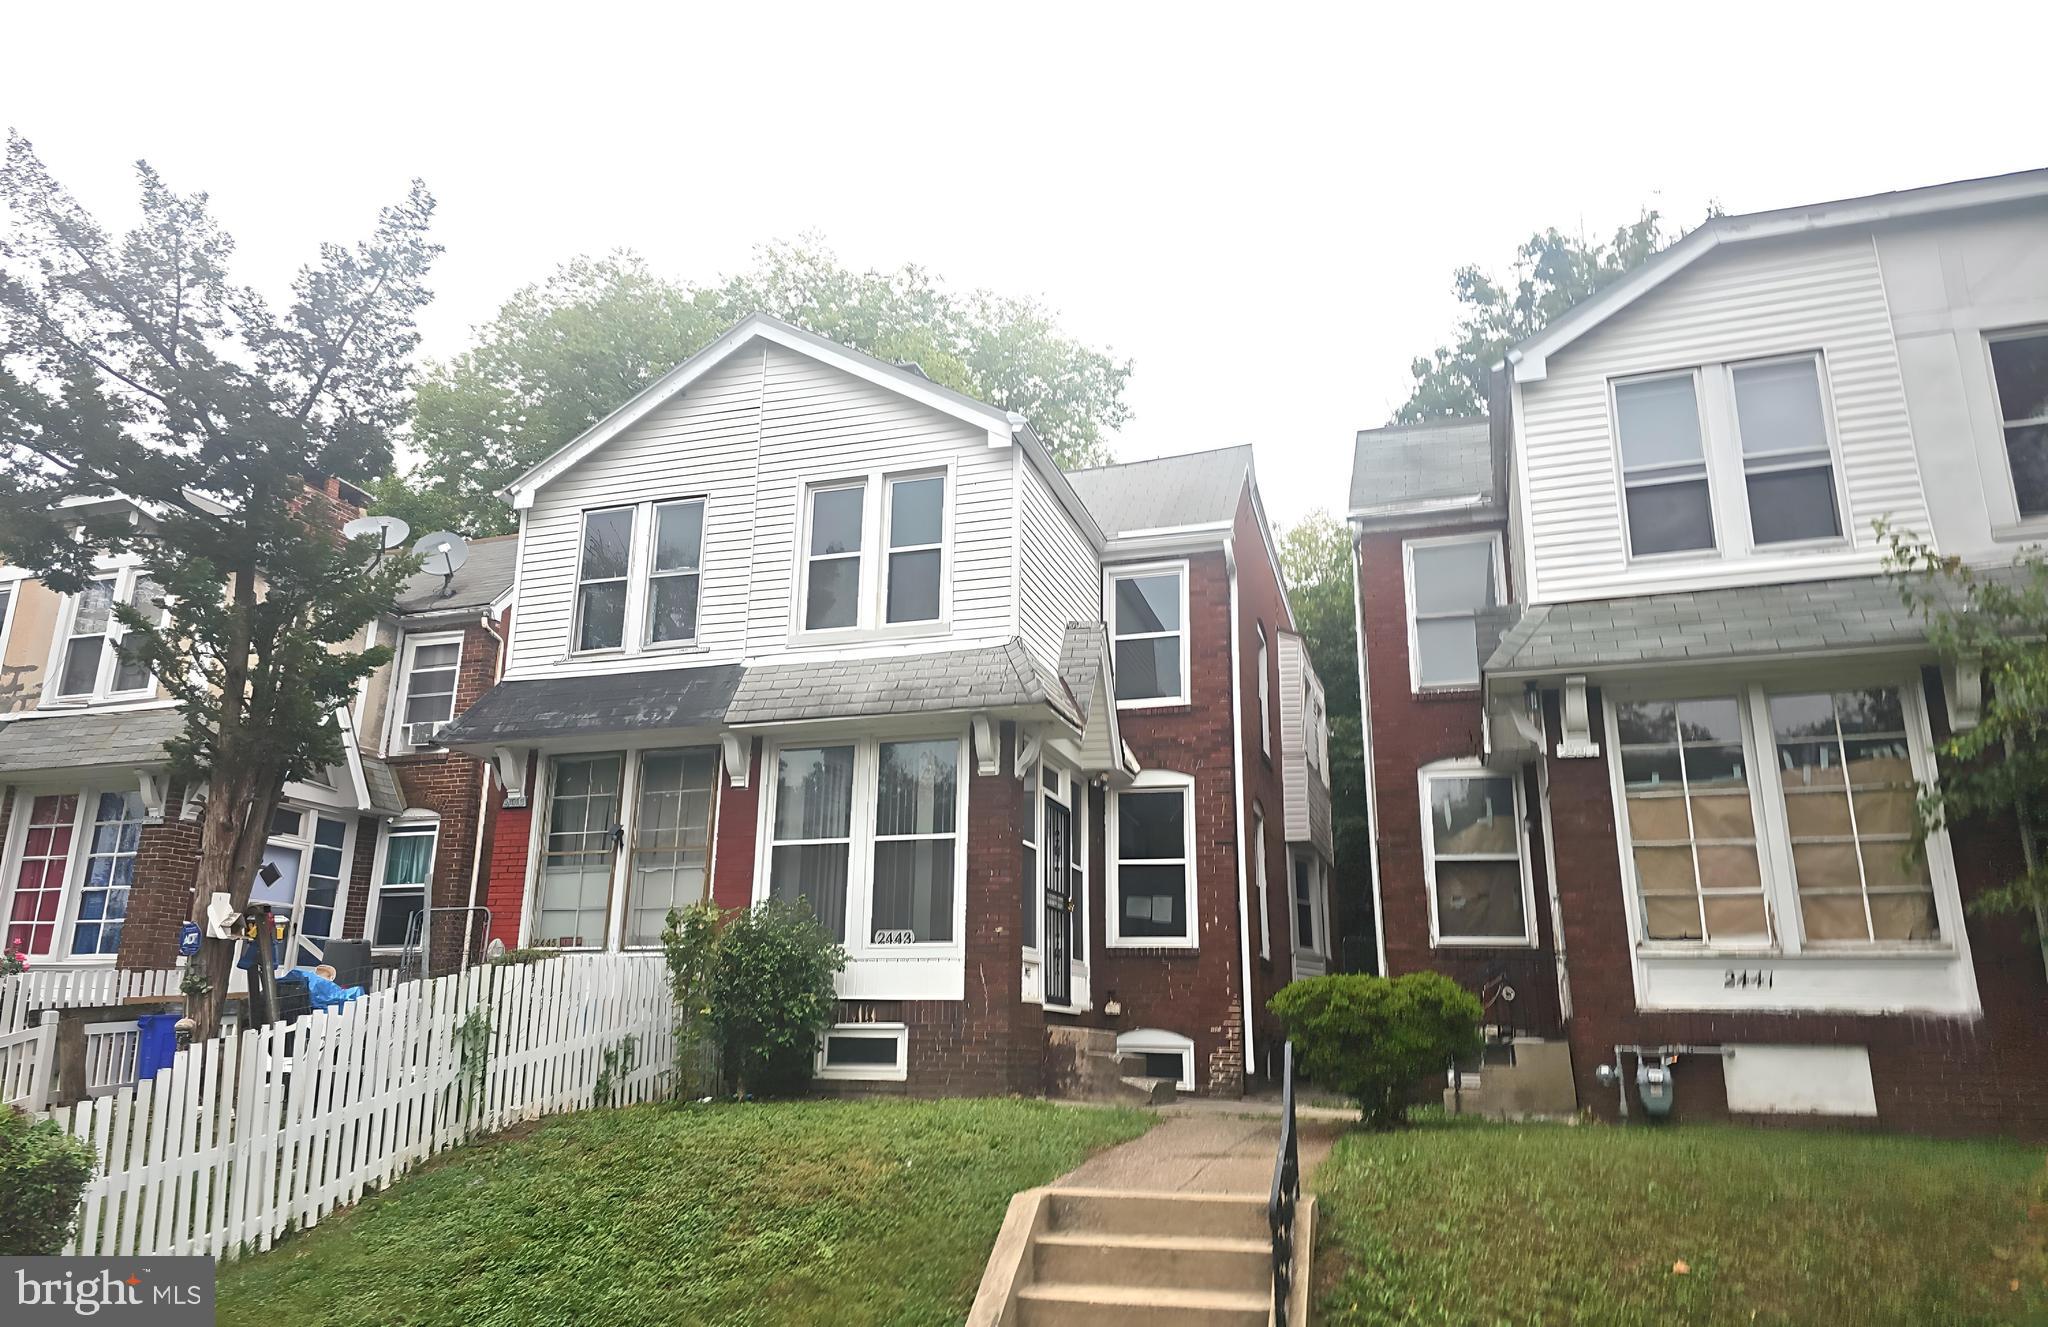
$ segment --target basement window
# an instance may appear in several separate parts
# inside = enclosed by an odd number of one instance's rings
[[[814,1066],[814,1077],[821,1079],[855,1081],[904,1081],[907,1076],[907,1026],[902,1024],[850,1024],[831,1027],[821,1040]]]
[[[1194,1091],[1194,1042],[1184,1035],[1156,1028],[1142,1028],[1119,1034],[1117,1041],[1118,1054],[1142,1060],[1142,1076],[1149,1078],[1172,1080],[1180,1092]]]

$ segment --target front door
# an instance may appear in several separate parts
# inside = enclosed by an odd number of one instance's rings
[[[1044,801],[1044,841],[1040,855],[1044,877],[1044,908],[1042,961],[1045,1004],[1065,1006],[1072,1004],[1072,959],[1075,903],[1069,861],[1073,827],[1069,809],[1047,797]]]

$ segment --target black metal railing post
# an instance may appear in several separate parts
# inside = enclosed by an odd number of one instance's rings
[[[1299,1196],[1299,1167],[1295,1099],[1294,1051],[1291,1040],[1285,1044],[1283,1064],[1283,1105],[1281,1138],[1277,1152],[1268,1205],[1268,1217],[1271,1242],[1273,1293],[1273,1321],[1276,1327],[1287,1327],[1289,1302],[1293,1283],[1294,1223]]]

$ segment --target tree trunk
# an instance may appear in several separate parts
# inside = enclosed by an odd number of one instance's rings
[[[209,902],[214,892],[226,892],[237,915],[247,909],[268,834],[268,826],[281,794],[281,781],[275,774],[258,768],[238,777],[218,777],[210,784],[202,821],[202,839],[191,917],[205,931]],[[196,960],[208,986],[203,992],[187,995],[187,1016],[194,1021],[193,1041],[209,1039],[216,1034],[226,1000],[235,940],[204,939]]]

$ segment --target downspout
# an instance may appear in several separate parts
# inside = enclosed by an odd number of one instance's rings
[[[1568,1025],[1574,1016],[1568,973],[1560,889],[1558,880],[1551,807],[1547,752],[1539,750],[1537,761],[1539,812],[1544,845],[1544,861],[1552,929],[1557,989],[1561,1021]],[[1543,741],[1547,745],[1547,723],[1539,707],[1538,720],[1544,734]]]
[[[469,908],[465,914],[462,968],[466,969],[473,939],[473,931],[482,873],[484,839],[494,775],[490,760],[479,761],[482,766],[475,838],[472,851],[472,875],[469,894]],[[505,637],[499,634],[487,613],[478,623],[498,644],[491,683],[495,686],[502,677],[508,648]]]
[[[1389,976],[1385,940],[1385,930],[1378,856],[1377,808],[1368,671],[1366,665],[1367,635],[1363,616],[1360,578],[1363,532],[1355,523],[1352,527],[1350,570],[1352,582],[1354,619],[1357,625],[1356,659],[1361,712],[1361,739],[1368,826],[1368,856],[1378,976]]]
[[[1242,982],[1241,1006],[1244,1049],[1243,1073],[1249,1075],[1257,1063],[1255,1050],[1249,917],[1246,896],[1248,882],[1245,843],[1245,797],[1243,737],[1239,713],[1239,691],[1242,685],[1239,609],[1239,581],[1233,538],[1226,538],[1223,547],[1229,590],[1231,683],[1230,688],[1230,717],[1233,753],[1237,915],[1239,924]]]

